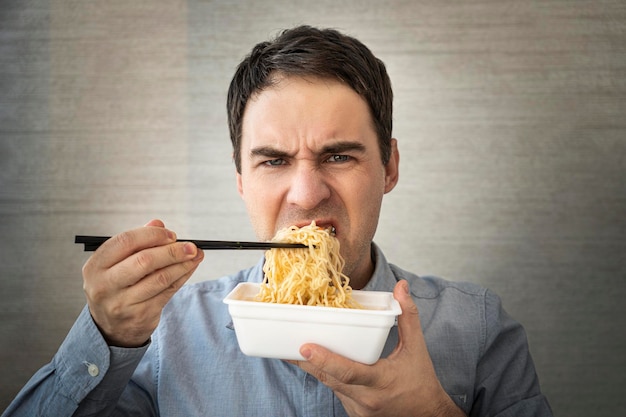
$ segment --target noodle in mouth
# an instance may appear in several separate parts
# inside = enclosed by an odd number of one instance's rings
[[[264,277],[257,300],[272,303],[349,308],[361,308],[352,298],[352,289],[349,285],[349,278],[341,272],[345,263],[339,252],[340,242],[331,234],[329,230],[320,228],[313,221],[310,225],[299,228],[295,226],[279,230],[272,240],[290,243],[301,243],[307,245],[309,249],[271,249],[265,252]]]

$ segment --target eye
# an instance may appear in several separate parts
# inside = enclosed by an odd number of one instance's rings
[[[283,159],[281,158],[278,158],[269,160],[263,162],[263,165],[272,166],[278,166],[283,165],[287,162]]]
[[[349,155],[335,154],[336,155],[332,155],[325,161],[335,163],[347,162],[351,160],[351,158]]]

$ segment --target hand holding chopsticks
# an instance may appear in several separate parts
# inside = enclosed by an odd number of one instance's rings
[[[177,291],[187,282],[204,258],[204,252],[191,243],[185,242],[176,242],[176,234],[166,228],[161,220],[153,220],[144,226],[123,232],[107,241],[107,237],[77,237],[76,242],[85,242],[85,249],[94,251],[103,243],[102,247],[87,259],[82,269],[84,289],[91,316],[109,346],[130,347],[139,347],[148,341],[159,322],[163,308]]]
[[[75,243],[84,244],[85,251],[96,251],[88,259],[83,267],[83,285],[92,318],[109,346],[132,347],[141,346],[147,341],[158,324],[164,307],[170,299],[185,283],[191,276],[204,258],[203,249],[268,249],[274,247],[292,247],[307,248],[307,246],[273,242],[234,242],[191,240],[177,240],[174,232],[165,229],[163,222],[159,220],[152,220],[146,226],[127,231],[113,238],[106,236],[76,236]]]

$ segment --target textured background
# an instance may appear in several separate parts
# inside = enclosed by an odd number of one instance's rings
[[[471,281],[490,287],[501,295],[508,310],[526,326],[542,385],[557,416],[614,416],[626,414],[626,341],[624,336],[626,283],[626,4],[622,1],[597,0],[337,1],[151,1],[0,0],[0,411],[34,372],[52,357],[84,303],[80,268],[88,256],[73,241],[74,234],[112,234],[160,217],[181,236],[211,239],[254,239],[244,208],[236,193],[225,115],[225,93],[235,66],[252,45],[273,35],[280,29],[303,23],[338,28],[362,39],[386,62],[396,91],[394,131],[401,151],[401,181],[386,199],[376,240],[392,262],[415,272]],[[254,263],[260,254],[210,253],[194,280],[210,279]]]

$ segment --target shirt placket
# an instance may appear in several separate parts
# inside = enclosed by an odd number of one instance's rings
[[[334,396],[331,390],[323,384],[319,382],[316,378],[305,372],[303,387],[303,416],[310,417],[324,417],[335,416],[334,409]]]

